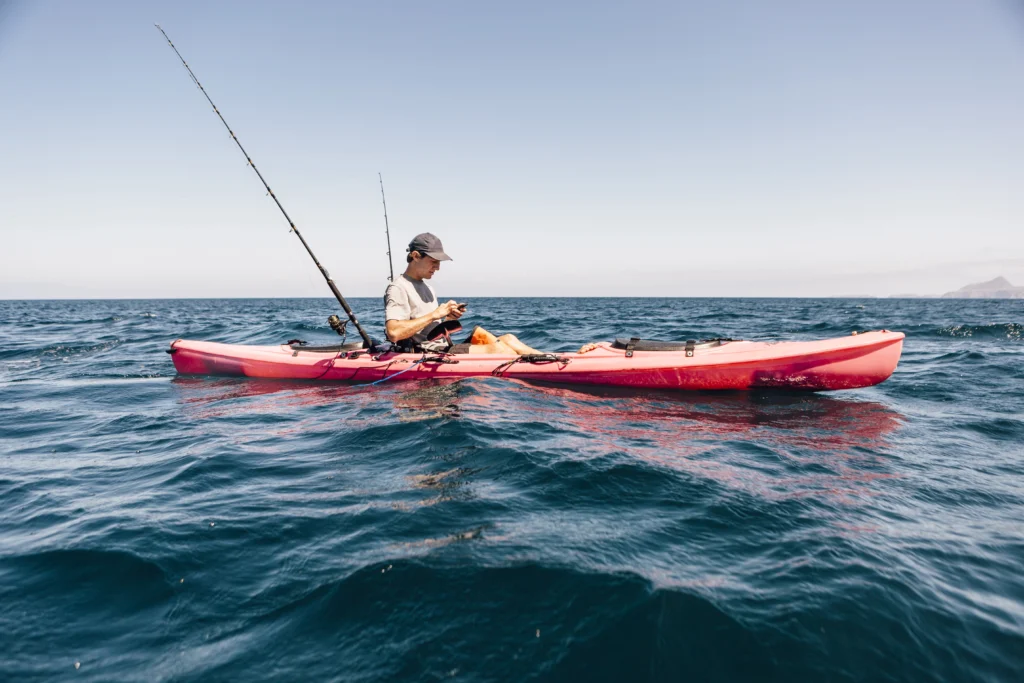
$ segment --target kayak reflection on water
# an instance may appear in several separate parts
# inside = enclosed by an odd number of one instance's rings
[[[433,443],[430,457],[415,460],[408,477],[438,476],[450,470],[476,472],[477,466],[466,458],[507,459],[509,447],[563,468],[574,462],[636,463],[679,471],[769,499],[824,496],[841,502],[871,495],[872,482],[896,476],[889,468],[888,439],[903,423],[901,414],[880,402],[839,399],[820,394],[739,392],[682,394],[609,388],[573,388],[487,378],[422,382],[413,387],[399,384],[373,387],[274,380],[177,378],[172,381],[189,418],[199,420],[232,420],[266,412],[277,419],[264,425],[250,422],[245,440],[259,443],[270,437],[337,431],[340,423],[354,448],[359,432],[418,422],[451,430],[453,454],[444,457],[446,439]],[[535,440],[526,436],[535,425],[545,425]]]

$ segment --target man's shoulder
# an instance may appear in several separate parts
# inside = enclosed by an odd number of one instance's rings
[[[397,276],[387,285],[387,289],[395,288],[407,290],[414,286],[412,282],[403,274]]]
[[[393,300],[406,300],[408,296],[407,290],[396,281],[388,284],[385,290],[384,297],[386,302]]]

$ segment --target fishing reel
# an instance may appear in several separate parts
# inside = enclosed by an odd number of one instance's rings
[[[336,315],[331,315],[328,319],[329,326],[340,336],[345,337],[347,336],[347,330],[346,328],[348,321],[343,321]]]

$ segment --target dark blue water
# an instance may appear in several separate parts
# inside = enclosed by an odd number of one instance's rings
[[[331,341],[323,319],[336,308],[326,300],[0,302],[0,680],[691,681],[1020,681],[1024,667],[1024,301],[471,299],[468,319],[550,351],[610,337],[811,339],[885,327],[908,333],[900,369],[880,387],[835,394],[685,394],[574,390],[489,378],[442,384],[387,383],[374,387],[176,377],[165,347],[177,336],[233,342]],[[355,301],[357,311],[379,332],[379,299]]]

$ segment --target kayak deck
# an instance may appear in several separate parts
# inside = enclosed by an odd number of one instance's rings
[[[588,353],[551,354],[535,363],[516,356],[477,354],[454,355],[390,353],[372,357],[369,353],[276,345],[270,346],[238,345],[178,339],[168,349],[178,374],[334,381],[371,382],[387,378],[395,381],[496,376],[558,383],[688,390],[742,390],[760,388],[832,390],[866,387],[883,381],[893,374],[901,355],[904,333],[881,330],[825,340],[778,342],[729,341],[711,345],[698,345],[690,351],[628,351],[603,343]]]

